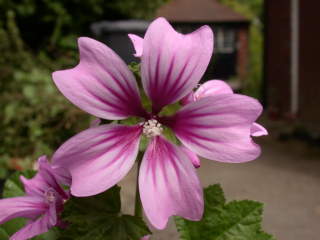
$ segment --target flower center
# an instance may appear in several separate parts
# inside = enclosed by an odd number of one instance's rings
[[[157,120],[153,119],[146,121],[143,126],[143,134],[147,137],[149,138],[161,135],[161,134],[163,130],[162,126]]]
[[[51,188],[47,190],[44,194],[45,200],[49,203],[54,203],[56,199],[56,192],[52,189]]]

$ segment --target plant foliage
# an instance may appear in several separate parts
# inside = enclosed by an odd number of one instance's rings
[[[115,239],[124,240],[138,240],[144,236],[151,233],[141,218],[128,215],[122,215],[121,212],[120,187],[116,186],[101,194],[95,196],[84,198],[73,198],[66,203],[64,214],[63,213],[64,219],[70,225],[63,231],[63,235],[58,239],[63,240],[71,240],[75,239],[84,240],[88,239],[99,240],[111,240]]]
[[[212,185],[205,189],[204,193],[205,197],[205,210],[203,219],[198,222],[189,221],[179,217],[176,218],[176,224],[179,232],[180,232],[180,240],[196,240],[200,239],[209,240],[275,240],[272,236],[262,231],[261,223],[262,219],[263,204],[253,201],[246,200],[240,201],[234,201],[227,203],[224,197],[222,189],[219,185]]]
[[[54,228],[46,233],[34,238],[34,240],[85,240],[89,239],[96,240],[140,240],[143,236],[151,234],[151,233],[142,218],[121,214],[121,210],[120,187],[116,186],[103,193],[92,197],[80,198],[73,197],[66,202],[62,217],[66,225],[66,229]],[[6,181],[3,194],[5,198],[21,196],[25,194],[22,183],[19,178],[21,174],[27,178],[33,178],[35,171],[25,171],[23,172],[17,172],[11,175]],[[7,222],[0,226],[0,240],[8,240],[10,236],[21,228],[26,224],[26,219],[18,218]]]

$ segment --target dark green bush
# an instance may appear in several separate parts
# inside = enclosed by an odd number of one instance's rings
[[[152,17],[156,9],[162,4],[169,0],[110,0],[106,1],[102,0],[70,0],[66,1],[62,0],[0,0],[0,21],[4,21],[6,11],[12,11],[16,13],[16,18],[17,24],[21,30],[21,36],[29,47],[35,49],[48,48],[52,48],[65,42],[65,38],[73,34],[80,35],[78,34],[86,35],[90,34],[89,30],[89,26],[92,22],[108,19],[110,20],[134,18],[147,19]]]
[[[25,46],[19,35],[19,30],[15,24],[13,11],[8,11],[6,25],[0,28],[0,50],[2,53],[0,60],[0,100],[1,104],[0,113],[0,178],[4,177],[6,172],[4,167],[8,166],[14,168],[19,168],[30,167],[32,161],[25,161],[27,157],[30,160],[42,154],[51,154],[52,150],[59,146],[61,142],[88,126],[88,116],[68,103],[55,87],[51,79],[51,72],[55,69],[62,68],[76,63],[77,59],[74,53],[65,52],[65,56],[61,62],[55,62],[49,59],[42,50],[38,56],[31,53],[25,50]]]
[[[157,0],[153,1],[145,0],[89,0],[85,1],[75,0],[59,0],[55,1],[47,0],[0,0],[0,120],[0,179],[5,177],[8,167],[18,169],[31,167],[32,163],[39,155],[52,153],[62,142],[83,129],[87,128],[89,124],[89,116],[69,103],[57,90],[51,79],[51,74],[54,70],[67,68],[76,64],[78,60],[78,54],[76,44],[77,37],[83,35],[89,35],[89,25],[96,21],[107,19],[150,18],[156,9],[167,0]]]

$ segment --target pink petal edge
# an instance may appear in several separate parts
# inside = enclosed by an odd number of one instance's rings
[[[66,167],[72,176],[71,193],[75,196],[81,197],[95,195],[108,189],[120,181],[129,171],[132,167],[138,153],[141,130],[141,125],[132,126],[128,126],[112,124],[108,124],[88,129],[76,135],[63,144],[55,153],[53,157],[53,161],[55,165]]]
[[[47,206],[43,201],[43,199],[35,196],[24,196],[20,197],[0,199],[0,224],[4,224],[3,223],[17,217],[30,218],[34,217],[35,215],[39,215],[45,212],[47,208]]]
[[[155,137],[150,142],[144,155],[141,166],[139,176],[139,187],[142,204],[146,215],[152,225],[158,229],[163,229],[166,225],[169,217],[175,215],[181,216],[190,220],[200,220],[203,213],[203,196],[201,184],[197,176],[196,171],[191,162],[188,155],[178,147],[161,137]]]
[[[165,18],[158,18],[150,24],[143,41],[143,54],[141,58],[141,73],[143,86],[146,93],[152,101],[153,105],[153,113],[157,114],[165,105],[177,102],[189,93],[196,85],[200,80],[204,73],[208,65],[212,55],[213,49],[213,33],[209,26],[204,26],[189,34],[185,35],[176,32]]]
[[[10,240],[21,240],[30,239],[36,236],[44,233],[48,231],[51,227],[55,226],[55,222],[54,224],[50,223],[50,217],[49,213],[45,213],[45,214],[34,221],[32,221],[24,226],[24,227],[10,237]]]
[[[102,43],[90,38],[82,37],[78,41],[80,56],[80,63],[72,69],[57,71],[51,75],[56,85],[66,98],[67,98],[74,104],[83,110],[99,118],[115,120],[124,119],[130,116],[144,116],[145,112],[142,107],[138,87],[134,76],[127,66],[114,51]]]
[[[206,97],[185,106],[174,116],[168,121],[168,125],[173,129],[176,135],[181,142],[192,151],[198,155],[209,159],[224,162],[233,162],[233,163],[250,161],[256,159],[260,154],[260,147],[251,140],[251,127],[259,115],[261,114],[262,108],[261,104],[255,99],[243,95],[233,94],[220,94],[214,96]]]
[[[181,147],[180,145],[181,150],[182,150],[188,155],[190,160],[191,160],[192,163],[195,168],[199,168],[201,164],[200,161],[199,157],[196,154],[186,147],[182,145]]]
[[[218,94],[233,94],[233,91],[231,87],[225,82],[221,80],[210,80],[208,81],[207,81],[203,84],[195,91],[194,96],[194,101],[198,100],[204,97],[217,95]]]
[[[257,123],[253,123],[252,127],[251,128],[251,136],[257,137],[261,136],[268,135],[268,131],[261,125]]]
[[[134,34],[128,34],[128,36],[132,42],[135,50],[135,52],[134,56],[137,57],[141,57],[143,52],[143,38],[140,37]]]

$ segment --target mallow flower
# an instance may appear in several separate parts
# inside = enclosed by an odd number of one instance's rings
[[[14,218],[20,217],[28,219],[28,223],[20,230],[10,237],[10,240],[22,240],[29,239],[46,232],[51,228],[55,226],[63,225],[59,218],[58,218],[63,209],[63,202],[69,198],[69,193],[62,188],[56,177],[55,171],[48,162],[45,156],[43,156],[38,159],[39,169],[38,173],[31,179],[27,179],[21,175],[20,179],[23,183],[26,195],[19,197],[0,199],[0,225]]]
[[[139,150],[139,143],[142,136],[148,138],[149,142],[143,157],[139,171],[139,188],[141,200],[146,216],[154,227],[161,229],[165,227],[169,217],[173,215],[178,215],[191,220],[201,220],[204,206],[202,188],[192,162],[197,162],[199,156],[216,161],[234,163],[250,161],[258,157],[260,153],[260,147],[251,140],[251,127],[261,113],[262,107],[258,101],[246,96],[235,94],[219,94],[205,97],[184,106],[173,115],[165,116],[162,111],[165,106],[179,102],[194,89],[205,72],[213,52],[213,32],[207,25],[189,34],[185,35],[176,32],[164,18],[158,18],[150,24],[143,39],[131,34],[136,50],[136,56],[141,56],[141,79],[144,91],[152,103],[152,109],[148,112],[143,108],[137,82],[125,63],[107,46],[95,40],[85,37],[79,38],[80,63],[72,69],[53,72],[53,80],[60,91],[75,105],[98,118],[113,120],[122,120],[132,116],[140,118],[140,122],[134,125],[117,124],[113,123],[94,126],[76,135],[64,143],[53,156],[54,164],[68,169],[72,177],[71,191],[73,195],[81,197],[93,195],[103,192],[117,183],[127,174],[134,164]],[[165,128],[171,129],[182,145],[178,146],[167,140],[163,133]]]
[[[225,82],[221,80],[209,80],[199,86],[199,88],[195,91],[190,92],[189,94],[182,99],[181,98],[180,104],[185,105],[189,103],[194,102],[202,98],[211,96],[215,96],[219,94],[234,94],[234,93],[231,87]],[[269,135],[267,131],[264,127],[259,124],[254,122],[251,127],[251,136],[257,137],[265,135]],[[193,158],[193,162],[195,167],[200,167],[200,162],[198,158]]]

